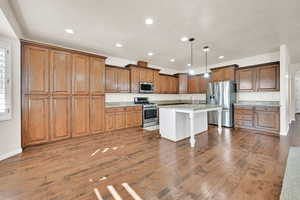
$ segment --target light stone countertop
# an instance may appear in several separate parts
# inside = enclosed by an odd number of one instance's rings
[[[240,106],[261,106],[276,107],[280,107],[280,102],[278,101],[240,101],[236,103],[233,105]]]
[[[106,102],[105,104],[105,108],[109,108],[120,107],[129,107],[142,106],[138,104],[134,104],[134,102]]]
[[[192,104],[192,100],[163,100],[161,101],[150,101],[150,103],[154,103],[159,105],[160,106],[174,104]],[[140,106],[139,104],[135,104],[134,102],[106,102],[105,104],[105,108],[123,107],[129,107]],[[199,103],[203,104],[207,103],[204,101],[199,101]]]
[[[182,104],[180,105],[172,105],[164,106],[160,106],[161,109],[174,109],[180,111],[194,112],[195,111],[208,111],[213,110],[222,109],[222,107],[216,105],[206,104]]]

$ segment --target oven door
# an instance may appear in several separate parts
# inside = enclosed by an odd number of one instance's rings
[[[154,122],[158,121],[158,109],[156,108],[144,108],[143,113],[143,124],[147,123]]]

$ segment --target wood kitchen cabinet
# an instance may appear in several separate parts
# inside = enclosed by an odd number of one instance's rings
[[[89,87],[90,67],[90,60],[88,56],[78,54],[74,54],[73,57],[73,94],[78,95],[88,95],[89,93]]]
[[[92,134],[100,133],[104,131],[105,129],[105,96],[103,95],[101,96],[94,96],[90,97],[90,130]]]
[[[142,107],[138,106],[139,107],[127,107],[126,110],[126,128],[137,127],[142,125]]]
[[[227,66],[216,68],[211,69],[212,73],[211,74],[211,80],[212,82],[225,81],[234,81],[236,80],[235,75],[235,71],[238,66],[236,65],[229,65],[231,66]]]
[[[50,54],[50,79],[51,91],[53,95],[66,95],[71,94],[72,90],[72,54],[62,51],[52,51],[51,49]]]
[[[189,78],[188,74],[183,73],[181,74],[176,74],[176,75],[178,78],[178,93],[181,94],[185,94],[189,93],[188,82],[189,82]]]
[[[188,89],[189,93],[193,94],[194,93],[206,93],[207,91],[208,83],[208,79],[203,76],[203,74],[199,75],[197,75],[189,76],[188,83]]]
[[[90,98],[89,96],[73,96],[72,103],[72,136],[75,137],[81,136],[85,136],[90,134],[90,106],[89,102]]]
[[[90,94],[93,95],[103,95],[105,92],[105,60],[100,58],[92,57],[90,59]]]
[[[48,142],[49,140],[50,117],[49,113],[50,109],[50,101],[49,96],[45,95],[29,95],[24,97],[23,101],[23,105],[22,110],[23,108],[22,119],[22,140],[23,146],[38,144],[42,144]]]
[[[106,92],[113,93],[119,93],[130,92],[130,71],[124,68],[113,66],[108,66],[107,64],[106,69]]]
[[[178,78],[176,76],[164,74],[160,74],[159,77],[160,93],[167,94],[174,94],[178,93],[179,84],[178,82]]]
[[[51,137],[51,141],[54,141],[69,138],[71,137],[71,115],[72,117],[71,108],[71,97],[69,96],[53,96],[51,100],[51,108],[50,115],[51,119],[50,123]]]
[[[31,45],[27,45],[23,47],[23,56],[22,60],[23,68],[22,66],[23,86],[22,84],[24,94],[49,94],[49,80],[50,76],[49,57],[49,50],[45,48],[33,46]]]
[[[237,88],[239,92],[253,92],[274,91],[279,91],[280,89],[280,69],[279,62],[272,62],[274,63],[269,63],[258,65],[246,67],[241,68],[236,71],[237,81]]]
[[[154,75],[153,73],[154,77],[154,93],[160,93],[161,92],[160,83],[160,76],[158,71],[154,71]]]
[[[234,113],[235,127],[240,128],[245,128],[263,131],[263,133],[275,135],[279,135],[280,127],[280,112],[279,107],[261,106],[235,106]]]

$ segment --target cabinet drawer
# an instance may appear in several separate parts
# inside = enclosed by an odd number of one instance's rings
[[[253,115],[253,109],[235,109],[235,111],[234,111],[236,115]]]
[[[275,107],[261,106],[256,106],[255,109],[257,111],[262,111],[275,112],[279,112],[279,107]]]
[[[239,127],[249,127],[249,128],[253,127],[253,121],[241,120],[235,120],[235,125]]]
[[[133,106],[131,107],[126,107],[126,111],[141,111],[142,109],[142,107],[140,106]]]
[[[236,114],[235,117],[235,119],[240,120],[254,121],[253,120],[253,115],[248,115]]]
[[[107,108],[105,109],[106,113],[112,113],[121,112],[125,112],[125,107],[118,107],[114,108]]]

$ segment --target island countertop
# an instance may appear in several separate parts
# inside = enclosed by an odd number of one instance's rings
[[[161,109],[174,109],[178,111],[185,111],[189,112],[194,111],[207,111],[219,109],[222,109],[222,107],[217,105],[205,104],[183,104],[179,105],[172,105],[164,106],[160,106]]]

